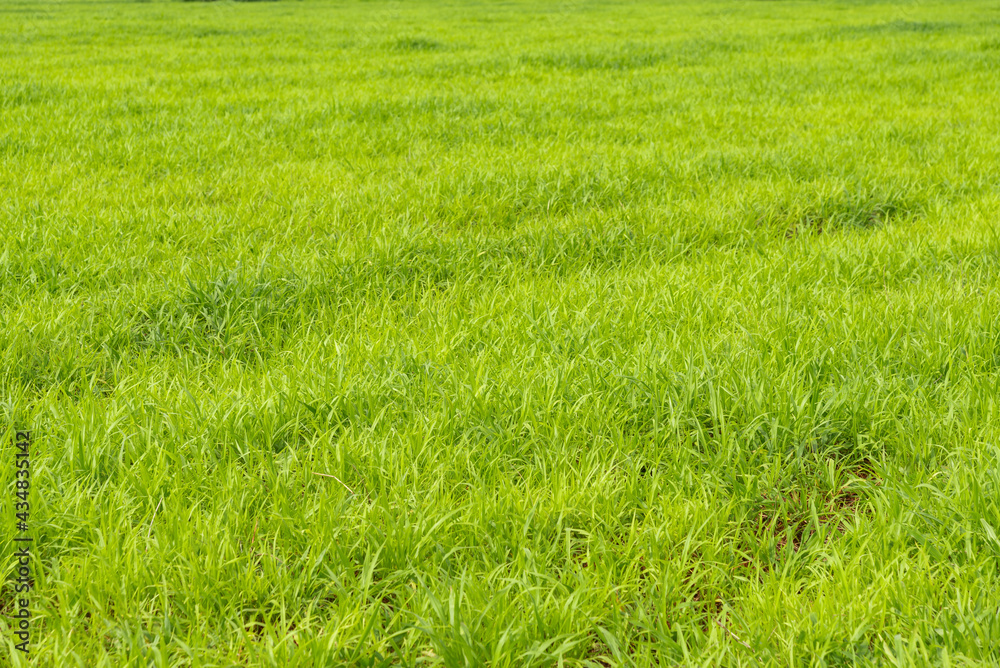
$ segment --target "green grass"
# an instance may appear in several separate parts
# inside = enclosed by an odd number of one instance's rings
[[[13,612],[14,429],[33,429],[34,638],[30,662],[14,650],[6,617],[0,617],[0,663],[16,666],[296,666],[996,665],[1000,659],[1000,179],[1000,7],[995,0],[960,2],[475,3],[471,2],[63,3],[7,0],[0,8],[0,384],[2,394],[0,610]]]

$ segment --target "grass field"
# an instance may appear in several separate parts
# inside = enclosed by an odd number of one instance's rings
[[[978,2],[437,3],[288,1],[253,4],[5,1],[0,7],[0,378],[2,390],[0,664],[15,666],[297,666],[997,665],[1000,653],[1000,3]],[[14,648],[15,429],[31,429],[32,642],[28,658]]]

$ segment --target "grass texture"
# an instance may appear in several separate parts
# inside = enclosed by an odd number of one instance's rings
[[[0,6],[0,379],[3,422],[0,610],[14,610],[14,429],[33,430],[34,642],[29,660],[13,649],[8,617],[0,615],[0,663],[13,666],[304,666],[997,665],[1000,633],[1000,179],[1000,4],[988,2],[711,2],[685,3],[385,2],[165,3],[8,0]]]

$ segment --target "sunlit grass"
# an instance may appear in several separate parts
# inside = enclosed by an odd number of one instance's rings
[[[998,315],[1000,114],[1000,10],[995,3],[334,3],[311,1],[264,3],[6,2],[0,9],[0,377],[5,429],[0,478],[13,481],[13,428],[34,434],[34,664],[59,666],[700,665],[995,664],[1000,627],[1000,319]],[[13,496],[2,495],[3,614],[12,610]],[[11,665],[26,665],[4,632],[0,652]]]

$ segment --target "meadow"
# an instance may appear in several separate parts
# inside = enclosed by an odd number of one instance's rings
[[[995,0],[912,2],[782,1],[655,2],[296,1],[237,3],[6,0],[0,7],[0,550],[0,664],[14,666],[699,666],[998,665],[1000,640],[1000,4]],[[15,430],[32,430],[32,646],[28,657],[13,647]]]

